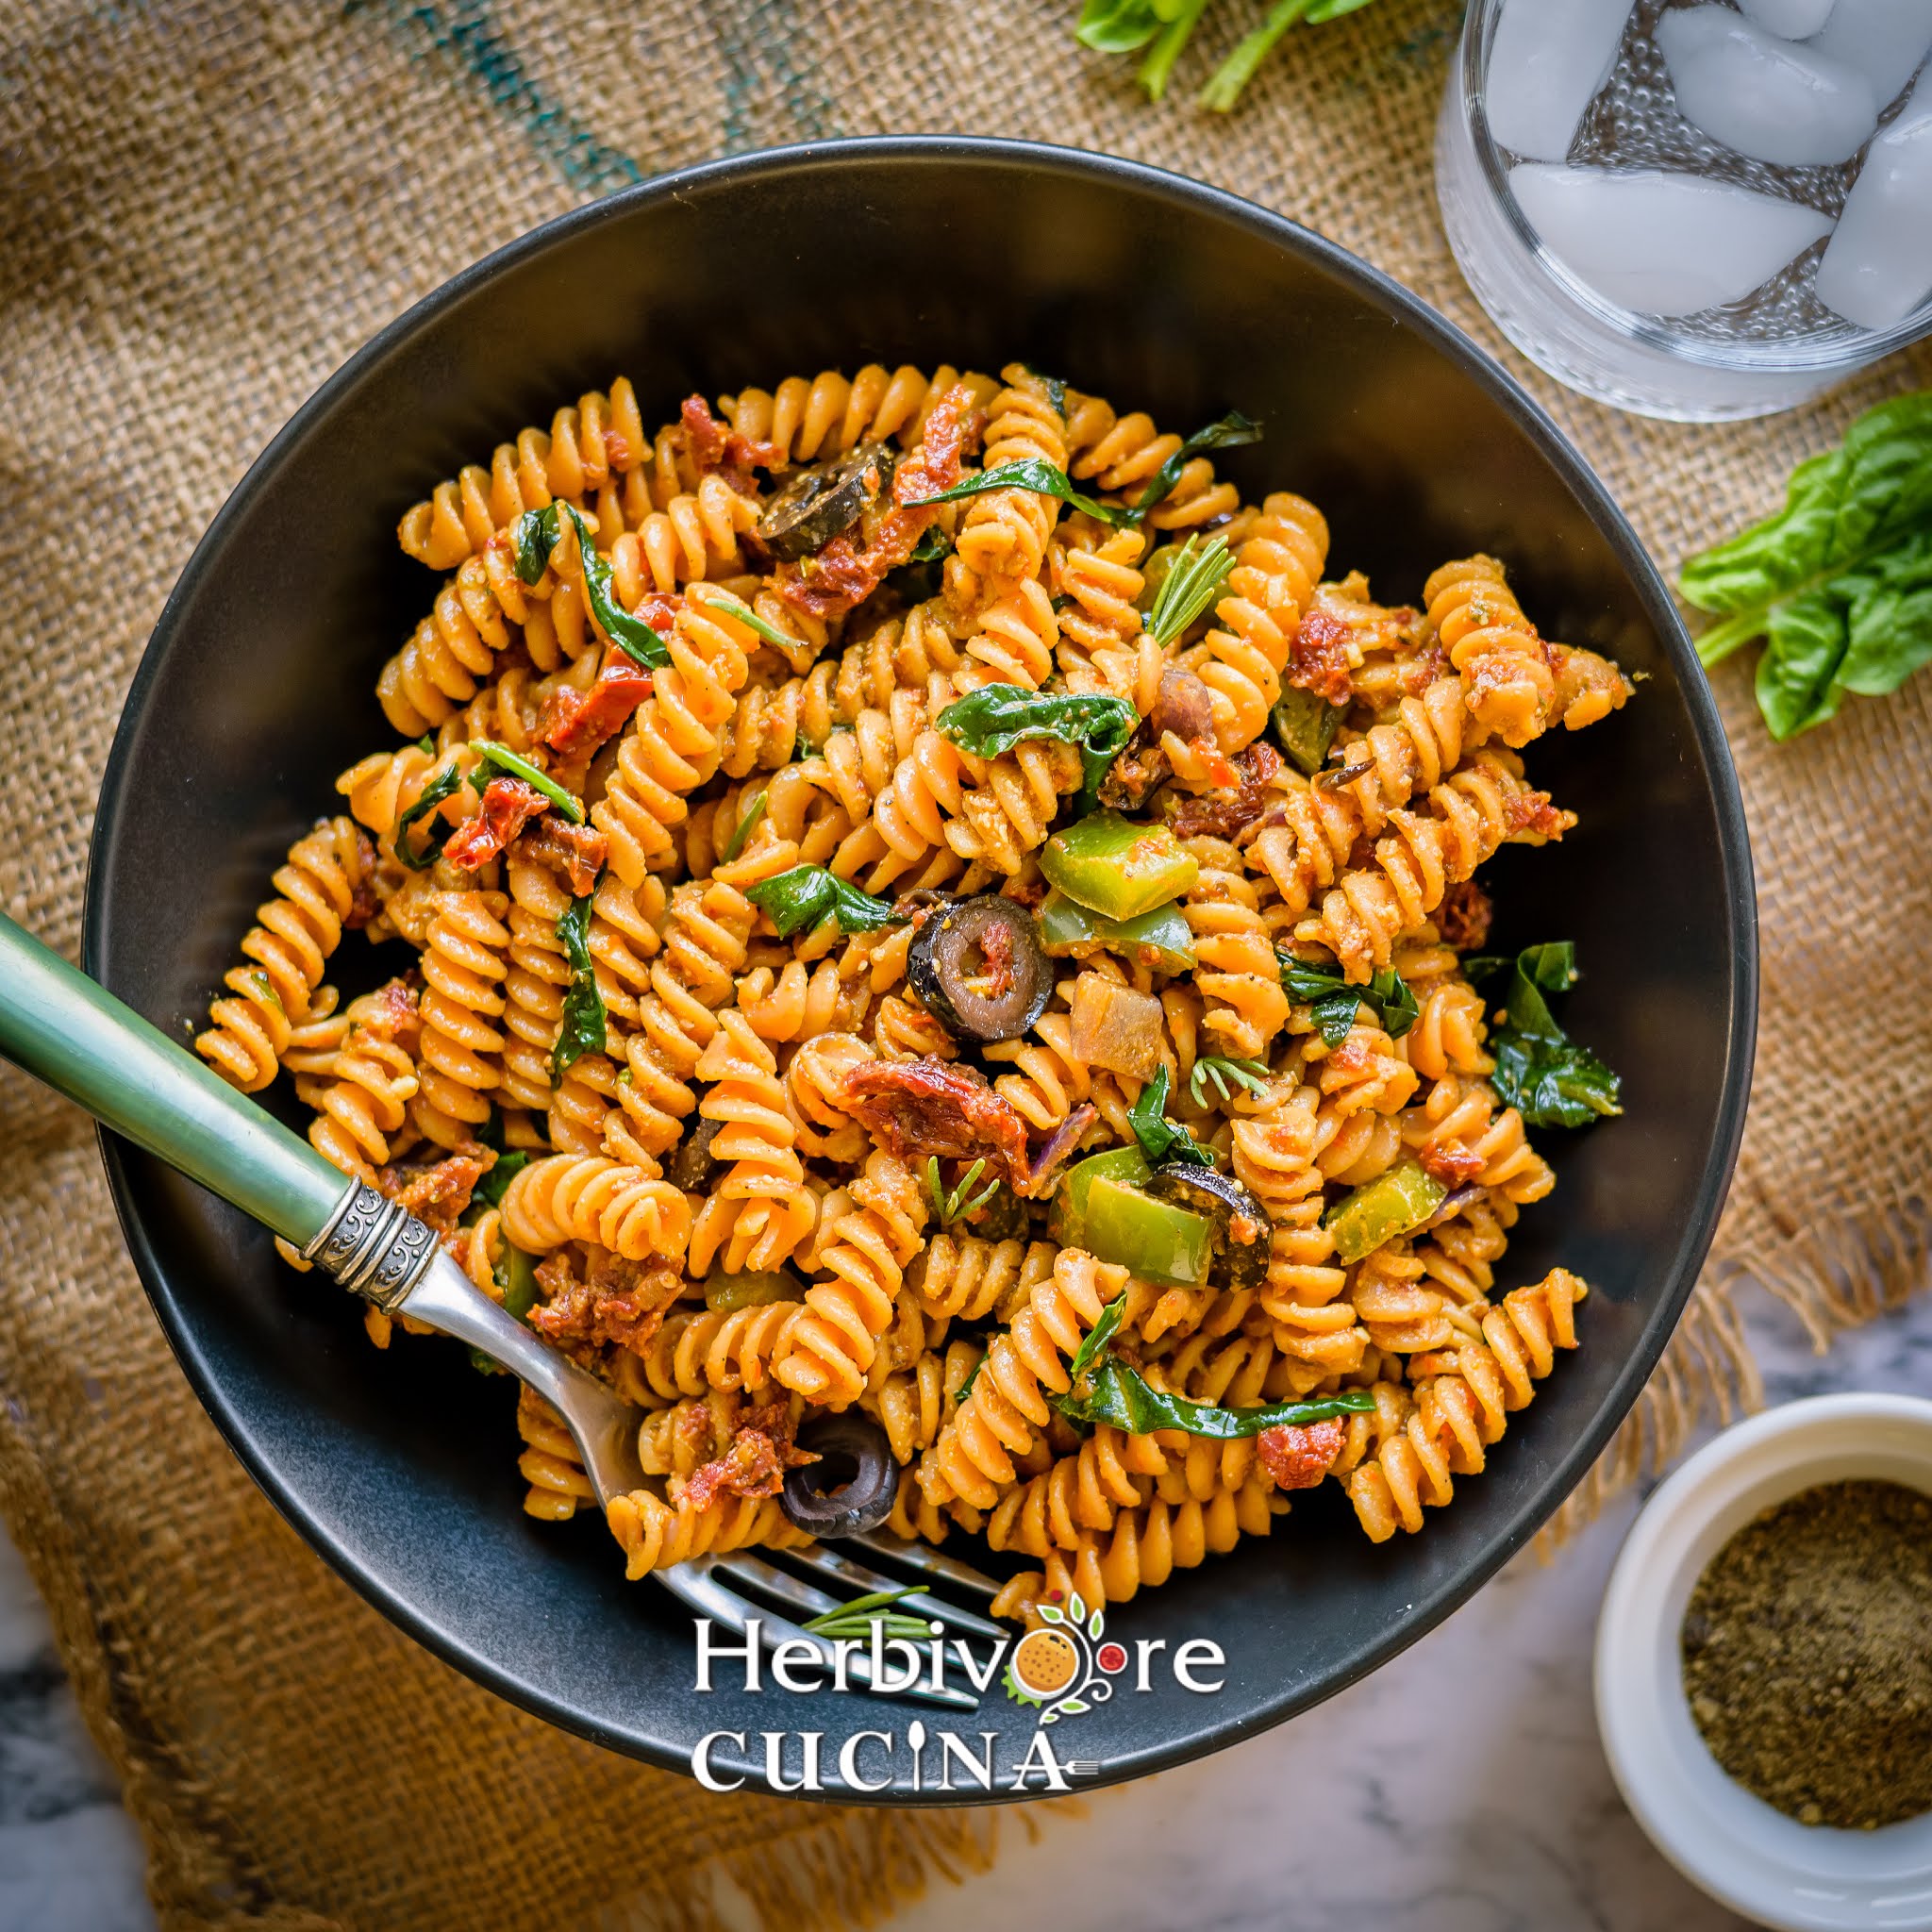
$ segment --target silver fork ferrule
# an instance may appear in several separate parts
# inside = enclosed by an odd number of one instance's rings
[[[358,1180],[351,1184],[325,1227],[302,1250],[304,1258],[317,1264],[347,1289],[387,1311],[392,1310],[418,1282],[438,1253],[437,1236],[425,1224],[367,1184]]]

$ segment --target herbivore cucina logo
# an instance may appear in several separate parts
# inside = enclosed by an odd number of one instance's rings
[[[1016,1716],[1030,1712],[1033,1726],[1024,1753],[1012,1763],[1001,1763],[999,1726],[982,1727],[983,1710],[950,1722],[922,1718],[893,1728],[890,1707],[880,1706],[881,1727],[855,1732],[831,1747],[824,1732],[808,1727],[705,1732],[690,1753],[691,1773],[706,1789],[730,1792],[752,1783],[781,1794],[887,1790],[1065,1792],[1100,1769],[1099,1759],[1069,1757],[1057,1750],[1051,1725],[1088,1716],[1122,1689],[1126,1694],[1150,1694],[1164,1681],[1191,1695],[1215,1695],[1224,1687],[1226,1654],[1213,1641],[1135,1638],[1131,1647],[1106,1638],[1104,1609],[1089,1607],[1076,1591],[1063,1602],[1041,1602],[1036,1627],[1020,1637],[971,1642],[931,1621],[926,1643],[886,1635],[875,1621],[869,1639],[789,1639],[766,1647],[759,1619],[748,1619],[742,1633],[719,1631],[707,1618],[695,1619],[695,1690],[700,1696],[726,1690],[811,1697],[829,1692],[862,1697],[866,1681],[887,1697],[960,1690],[982,1699],[998,1681]],[[731,1774],[712,1762],[728,1750],[730,1759],[762,1769]]]

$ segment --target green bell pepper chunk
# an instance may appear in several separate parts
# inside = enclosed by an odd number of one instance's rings
[[[1151,610],[1166,579],[1182,552],[1183,544],[1176,542],[1167,542],[1157,547],[1141,566],[1143,582],[1141,590],[1135,601],[1136,607],[1143,615]]]
[[[520,1320],[525,1319],[539,1298],[535,1274],[536,1259],[521,1249],[506,1244],[504,1258],[498,1265],[497,1277],[503,1291],[503,1307],[506,1312]]]
[[[803,1300],[803,1291],[797,1280],[778,1272],[753,1272],[738,1274],[723,1274],[708,1277],[704,1291],[707,1308],[712,1312],[728,1313],[744,1308]]]
[[[1131,960],[1140,960],[1144,948],[1150,956],[1146,962],[1165,974],[1191,973],[1196,962],[1191,931],[1180,909],[1172,904],[1127,921],[1108,920],[1055,890],[1049,893],[1038,916],[1042,949],[1051,957],[1081,956],[1100,946]]]
[[[1426,1172],[1415,1159],[1407,1159],[1345,1196],[1326,1215],[1325,1224],[1335,1240],[1337,1258],[1344,1264],[1354,1263],[1389,1241],[1413,1232],[1431,1218],[1450,1191],[1445,1183]]]
[[[1166,827],[1132,822],[1110,810],[1099,810],[1051,837],[1041,852],[1041,869],[1047,881],[1074,902],[1112,921],[1131,921],[1176,899],[1194,883],[1199,867]]]
[[[1118,1148],[1089,1158],[1071,1170],[1062,1184],[1052,1213],[1052,1233],[1062,1245],[1083,1248],[1098,1259],[1125,1266],[1138,1277],[1161,1284],[1194,1287],[1206,1281],[1213,1259],[1213,1226],[1208,1218],[1141,1192],[1140,1186],[1151,1171],[1137,1148]]]
[[[1285,689],[1270,713],[1283,752],[1305,775],[1312,776],[1323,768],[1345,710],[1330,705],[1311,691],[1291,687]]]

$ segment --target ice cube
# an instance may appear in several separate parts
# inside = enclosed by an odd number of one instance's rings
[[[1857,68],[1763,31],[1725,7],[1704,5],[1664,13],[1656,29],[1682,113],[1713,139],[1751,158],[1790,167],[1847,161],[1863,145],[1876,126],[1879,106],[1870,82]]]
[[[1898,96],[1932,49],[1932,0],[1839,0],[1824,28],[1808,44],[1819,53],[1862,71],[1872,85],[1881,110]]]
[[[1932,73],[1920,81],[1901,113],[1873,143],[1817,271],[1816,293],[1828,307],[1853,324],[1876,331],[1904,320],[1932,290]]]
[[[1802,40],[1817,33],[1824,25],[1832,9],[1833,0],[1738,0],[1743,13],[1767,31],[1788,40]]]
[[[1830,220],[1813,208],[1703,177],[1647,170],[1626,172],[1531,163],[1513,167],[1507,179],[1519,204],[1545,243],[1573,272],[1609,299],[1636,311],[1667,316],[1687,314],[1745,297],[1830,229]]]
[[[1503,148],[1533,159],[1557,162],[1565,158],[1586,108],[1609,76],[1634,0],[1504,0],[1494,33],[1484,92],[1485,108],[1491,135]]]

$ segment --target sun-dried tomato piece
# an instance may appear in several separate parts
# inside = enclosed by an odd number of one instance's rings
[[[842,1105],[901,1161],[922,1161],[930,1157],[969,1161],[983,1158],[1001,1168],[1015,1191],[1023,1192],[1031,1174],[1024,1123],[1014,1108],[975,1071],[929,1057],[904,1062],[863,1062],[851,1069],[841,1085]]]
[[[1487,891],[1474,879],[1453,883],[1447,889],[1434,918],[1443,943],[1459,953],[1479,949],[1487,942],[1492,916],[1492,904]]]
[[[1302,616],[1291,647],[1284,681],[1292,686],[1315,692],[1331,705],[1345,705],[1353,695],[1351,646],[1355,634],[1354,626],[1317,606]]]
[[[376,1183],[379,1191],[427,1224],[445,1242],[453,1236],[461,1214],[467,1209],[476,1182],[493,1164],[494,1157],[486,1150],[452,1155],[431,1165],[390,1165],[379,1171]]]
[[[546,866],[565,880],[574,898],[583,898],[591,892],[608,858],[608,835],[589,825],[575,825],[547,815],[528,829],[517,842],[518,853]]]
[[[591,752],[618,731],[653,690],[652,673],[613,648],[588,692],[564,685],[547,698],[538,727],[538,737],[566,758]]]
[[[782,1489],[785,1470],[818,1461],[816,1455],[797,1449],[792,1442],[791,1415],[781,1404],[754,1410],[736,1428],[726,1454],[698,1468],[686,1483],[678,1500],[699,1510],[708,1507],[722,1491],[755,1500],[774,1496]]]
[[[719,422],[711,413],[702,395],[693,393],[681,404],[680,416],[687,454],[700,474],[719,474],[737,493],[749,495],[756,491],[758,479],[753,474],[754,467],[770,469],[785,461],[785,451],[776,444],[753,440]]]
[[[1337,1418],[1307,1424],[1279,1424],[1262,1431],[1256,1441],[1260,1462],[1277,1488],[1283,1490],[1309,1489],[1319,1484],[1341,1453],[1345,1440],[1345,1424]]]
[[[1547,791],[1518,792],[1504,803],[1504,821],[1511,836],[1536,840],[1557,839],[1575,823],[1574,815],[1555,807]]]
[[[662,1261],[640,1264],[605,1251],[594,1250],[584,1278],[576,1277],[567,1251],[559,1250],[536,1270],[536,1276],[547,1298],[529,1311],[530,1325],[556,1341],[586,1347],[611,1346],[646,1354],[667,1309],[683,1290],[681,1271]]]
[[[1204,835],[1230,840],[1262,816],[1277,797],[1274,783],[1284,766],[1279,754],[1264,741],[1256,741],[1232,760],[1234,788],[1231,791],[1184,798],[1174,807],[1170,828],[1181,839]]]
[[[484,791],[478,814],[458,828],[443,848],[443,858],[462,870],[476,870],[496,857],[519,835],[529,821],[549,809],[550,800],[521,779],[500,777],[491,779]]]

